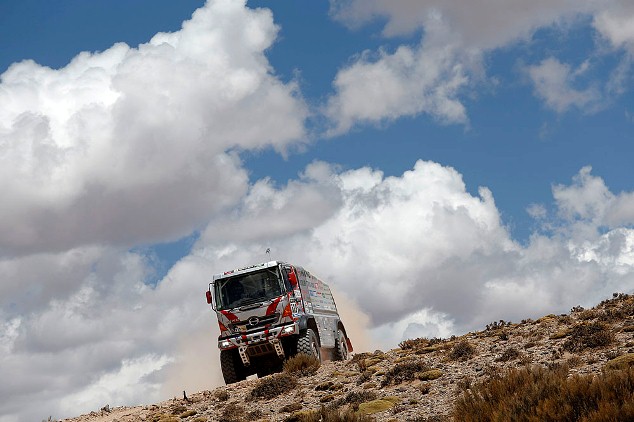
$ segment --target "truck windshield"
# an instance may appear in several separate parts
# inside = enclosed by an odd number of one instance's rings
[[[255,272],[235,276],[218,280],[215,283],[215,295],[217,308],[220,310],[232,309],[237,307],[244,306],[275,298],[283,294],[280,281],[279,272],[277,267],[273,267]]]

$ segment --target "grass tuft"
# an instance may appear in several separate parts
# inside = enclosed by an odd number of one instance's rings
[[[315,374],[320,367],[321,364],[318,358],[302,353],[300,353],[288,359],[284,363],[283,372],[289,374],[302,377],[305,376],[311,376]]]
[[[501,377],[495,377],[466,391],[456,402],[453,415],[454,419],[466,422],[502,420],[548,420],[555,421],[578,420],[589,421],[634,420],[634,367],[627,370],[608,372],[599,376],[583,375],[568,376],[568,369],[565,365],[549,369],[538,367],[511,370]]]
[[[258,380],[258,382],[249,394],[248,398],[252,400],[261,399],[269,400],[276,397],[283,393],[293,390],[297,385],[297,378],[287,373],[283,372],[284,373],[278,373]]]
[[[417,374],[426,372],[432,369],[420,361],[405,362],[397,364],[388,370],[382,382],[382,386],[384,387],[391,384],[399,384],[405,381],[411,381],[417,378]]]
[[[501,362],[506,362],[512,360],[518,359],[521,355],[521,354],[516,348],[512,347],[510,347],[505,350],[500,357],[497,358],[496,361]]]
[[[614,335],[606,325],[602,323],[596,322],[597,323],[583,324],[579,324],[571,329],[567,339],[563,345],[564,350],[574,352],[578,352],[587,349],[603,347],[607,346],[613,343],[615,338]]]
[[[630,353],[615,358],[611,360],[606,363],[605,368],[609,370],[626,369],[634,366],[634,353]]]
[[[457,360],[464,361],[469,359],[475,355],[475,348],[466,340],[462,340],[454,345],[454,346],[449,354],[449,358],[452,360]]]
[[[322,406],[320,410],[304,410],[294,413],[285,419],[284,422],[370,422],[375,420],[372,417],[356,412],[349,408],[344,410],[329,408]]]

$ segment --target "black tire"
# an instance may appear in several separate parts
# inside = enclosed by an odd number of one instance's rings
[[[316,357],[320,362],[321,360],[320,347],[317,336],[313,330],[309,328],[305,332],[301,333],[298,339],[297,344],[297,353],[303,353],[312,356]]]
[[[349,357],[349,353],[348,346],[344,332],[340,328],[338,331],[338,336],[335,342],[334,356],[334,360],[343,361],[347,360]]]
[[[222,350],[220,353],[220,361],[224,380],[227,385],[233,383],[246,379],[244,367],[239,356],[237,349],[231,350]]]

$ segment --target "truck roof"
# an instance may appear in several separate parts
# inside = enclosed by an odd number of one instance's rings
[[[279,265],[284,263],[280,261],[270,261],[266,262],[257,264],[228,271],[213,276],[213,280],[215,280],[230,277],[236,275],[247,273],[261,269],[275,267]]]

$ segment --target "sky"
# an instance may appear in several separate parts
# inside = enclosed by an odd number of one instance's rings
[[[356,351],[394,348],[405,338],[450,336],[480,329],[494,320],[518,321],[595,305],[616,292],[634,292],[634,5],[628,0],[471,0],[332,0],[328,1],[124,0],[3,0],[0,4],[0,374],[0,422],[17,422],[68,417],[110,406],[144,404],[221,385],[216,341],[219,329],[203,295],[213,274],[267,260],[276,259],[301,265],[330,284]]]

